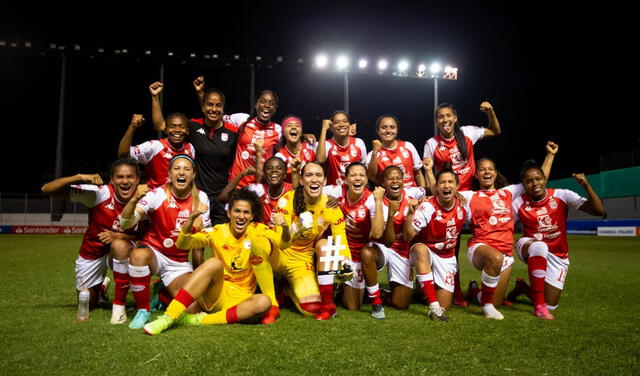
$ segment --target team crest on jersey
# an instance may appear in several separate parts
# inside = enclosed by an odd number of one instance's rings
[[[251,241],[249,240],[245,240],[243,245],[245,249],[251,249]]]
[[[227,142],[228,140],[228,134],[226,133],[221,133],[221,139],[223,142]]]
[[[357,158],[357,151],[353,149],[350,151],[351,156],[355,158],[356,156]]]
[[[359,208],[358,211],[358,215],[360,218],[364,218],[366,214],[364,208]]]
[[[557,208],[557,204],[555,200],[551,199],[549,201],[549,205],[551,209],[555,209]]]
[[[459,206],[457,209],[457,216],[458,220],[462,220],[463,218],[463,213]]]
[[[402,150],[402,154],[404,158],[409,158],[408,152],[406,150],[400,149]]]
[[[323,226],[325,221],[323,217],[321,216],[319,217],[318,217],[317,221],[317,225],[319,226]]]
[[[273,134],[273,132],[270,128],[268,131],[267,129],[267,133],[266,131],[268,137],[271,137]]]

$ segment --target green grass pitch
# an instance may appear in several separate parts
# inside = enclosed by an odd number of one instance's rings
[[[433,322],[427,318],[425,305],[414,304],[407,312],[386,308],[387,319],[378,322],[369,316],[370,306],[365,304],[359,313],[339,309],[337,318],[326,322],[317,322],[286,309],[272,326],[242,325],[199,327],[176,327],[159,336],[151,337],[122,325],[109,324],[110,309],[96,309],[88,322],[75,323],[74,264],[81,236],[61,235],[2,235],[0,241],[0,373],[4,375],[27,374],[182,375],[296,375],[418,375],[499,374],[503,375],[640,374],[640,318],[640,240],[636,238],[602,238],[591,236],[570,236],[571,266],[555,321],[544,321],[532,316],[530,303],[524,298],[512,307],[500,307],[506,319],[501,322],[485,319],[477,305],[448,310],[449,323]],[[472,279],[480,279],[480,273],[474,270],[465,257],[461,257],[463,287]],[[511,283],[527,274],[524,265],[517,260]]]

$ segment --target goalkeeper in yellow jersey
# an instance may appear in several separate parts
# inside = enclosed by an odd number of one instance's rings
[[[195,210],[183,226],[176,243],[177,247],[187,249],[209,246],[212,250],[213,256],[195,270],[184,287],[180,289],[167,308],[165,314],[144,326],[145,333],[152,335],[158,334],[172,326],[176,322],[193,325],[269,322],[273,322],[279,313],[273,287],[273,275],[269,260],[270,253],[278,247],[289,248],[291,237],[288,224],[280,213],[273,216],[276,230],[272,230],[262,223],[254,222],[262,219],[262,205],[255,193],[247,190],[236,190],[228,202],[229,208],[227,212],[230,222],[209,228],[195,234],[191,234],[193,223],[197,216],[209,209],[202,206]],[[184,310],[196,301],[204,312],[196,314],[187,314]],[[257,281],[263,294],[254,294]]]
[[[285,220],[291,228],[292,238],[291,248],[281,248],[271,254],[271,263],[276,277],[287,279],[290,288],[287,292],[302,314],[309,316],[313,316],[318,320],[326,320],[336,315],[336,308],[333,298],[333,288],[334,274],[345,280],[352,278],[351,257],[346,238],[344,217],[339,207],[327,208],[327,196],[321,193],[326,182],[323,166],[316,162],[308,162],[301,171],[300,184],[294,191],[287,192],[278,202],[276,213],[284,215]],[[316,275],[315,266],[320,271]]]

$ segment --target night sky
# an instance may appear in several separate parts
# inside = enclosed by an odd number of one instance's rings
[[[154,56],[170,49],[181,52],[260,55],[273,59],[281,54],[287,62],[302,57],[309,62],[317,52],[349,54],[353,60],[366,55],[371,63],[383,56],[393,62],[406,57],[413,63],[436,60],[459,67],[459,81],[439,81],[439,101],[456,103],[461,124],[487,125],[486,116],[478,110],[481,101],[492,102],[502,126],[503,135],[476,143],[476,157],[491,156],[505,175],[514,181],[525,158],[543,159],[545,140],[552,139],[561,146],[551,178],[567,177],[572,172],[598,173],[600,156],[639,148],[638,64],[631,57],[639,52],[638,34],[631,10],[611,2],[573,7],[545,2],[470,4],[395,1],[362,5],[276,5],[269,3],[235,2],[233,8],[216,6],[152,11],[94,4],[81,11],[53,7],[24,10],[12,5],[1,5],[0,41],[37,44],[80,45],[83,53],[68,57],[64,151],[64,175],[105,170],[116,156],[117,147],[133,113],[142,113],[149,121],[136,133],[135,144],[156,136],[151,125],[148,85],[159,78],[159,59]],[[14,50],[0,46],[0,91],[2,114],[5,121],[5,156],[20,160],[1,181],[0,192],[37,192],[43,183],[53,178],[58,110],[61,58]],[[382,113],[394,113],[400,120],[399,138],[413,142],[421,154],[426,139],[433,135],[433,81],[353,73],[350,77],[350,114],[369,150],[375,121]],[[262,66],[256,68],[256,90],[274,89],[281,100],[274,121],[290,113],[302,115],[305,131],[318,134],[321,119],[343,106],[342,75],[335,73]],[[186,63],[166,59],[164,113],[179,111],[193,117],[200,115],[190,80],[203,74],[209,86],[221,88],[227,96],[226,113],[249,111],[249,70],[245,67],[226,67]],[[147,48],[155,55],[140,59],[114,57],[111,50],[127,48],[132,55]],[[89,48],[105,47],[107,57],[88,58]]]

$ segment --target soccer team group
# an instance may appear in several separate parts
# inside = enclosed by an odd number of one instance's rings
[[[473,144],[478,140],[500,134],[500,124],[490,103],[484,101],[479,107],[488,117],[488,127],[460,126],[454,105],[441,104],[434,115],[438,133],[426,141],[422,160],[413,144],[398,139],[399,121],[393,114],[381,115],[375,124],[377,137],[369,154],[347,112],[335,111],[322,125],[320,137],[303,133],[302,119],[294,115],[285,116],[279,125],[273,121],[279,101],[273,90],[261,91],[251,114],[224,115],[225,97],[218,89],[205,90],[202,76],[192,82],[202,109],[202,118],[188,120],[181,112],[163,116],[160,101],[163,86],[159,81],[150,85],[153,127],[167,137],[132,146],[134,131],[146,121],[135,114],[118,148],[118,159],[112,164],[107,184],[98,174],[81,174],[60,178],[43,185],[42,192],[49,195],[65,195],[89,208],[89,227],[83,238],[75,268],[77,290],[89,289],[91,308],[96,307],[106,288],[106,270],[111,267],[115,283],[111,323],[126,323],[126,300],[130,288],[138,311],[128,327],[155,335],[175,325],[197,325],[235,323],[273,323],[280,314],[280,305],[290,300],[301,314],[323,321],[335,316],[334,283],[339,281],[342,305],[348,310],[359,310],[366,294],[370,300],[372,318],[385,319],[385,305],[407,310],[414,296],[414,278],[427,306],[428,317],[447,322],[446,311],[453,304],[465,306],[476,300],[487,318],[503,320],[499,305],[509,305],[519,294],[526,294],[533,302],[533,314],[542,319],[553,320],[569,266],[566,224],[568,207],[603,217],[605,207],[582,173],[573,175],[587,193],[587,199],[569,190],[545,188],[558,145],[548,141],[544,163],[539,167],[529,160],[522,170],[520,183],[509,185],[489,158],[474,160]],[[474,232],[467,244],[467,259],[481,274],[481,284],[471,281],[466,295],[461,292],[458,269],[461,228],[466,221]],[[514,290],[505,294],[514,261],[514,223],[519,219],[524,233],[515,244],[515,253],[528,267],[529,284],[518,278]],[[390,290],[382,295],[378,282],[378,271],[386,266]],[[164,313],[151,321],[151,311],[164,308]],[[213,256],[205,260],[204,247],[210,247]],[[160,280],[151,285],[153,274]]]

